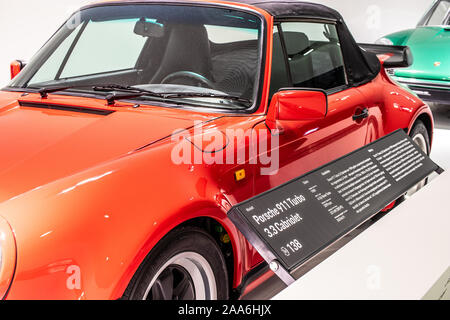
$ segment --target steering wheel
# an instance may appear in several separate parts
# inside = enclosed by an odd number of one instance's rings
[[[174,80],[179,79],[188,79],[193,80],[197,82],[202,85],[204,85],[211,89],[215,89],[215,86],[213,82],[205,77],[197,73],[188,71],[179,71],[170,74],[164,78],[161,82],[161,84],[166,84],[173,83]]]

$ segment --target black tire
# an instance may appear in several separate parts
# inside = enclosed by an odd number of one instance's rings
[[[210,265],[210,278],[214,277],[217,295],[212,299],[223,300],[228,300],[229,296],[229,286],[227,269],[225,260],[219,247],[214,239],[205,231],[199,228],[191,227],[183,227],[173,231],[162,240],[152,251],[147,257],[132,280],[125,293],[122,299],[137,300],[142,300],[146,299],[150,300],[154,297],[160,297],[160,288],[153,289],[157,285],[153,285],[149,294],[148,292],[150,284],[155,280],[156,275],[160,272],[163,274],[156,278],[157,282],[171,267],[172,273],[174,266],[181,269],[173,272],[179,272],[183,268],[176,264],[164,268],[171,260],[181,255],[199,255]],[[166,293],[163,300],[178,299],[178,297],[172,295],[172,298],[167,299]],[[188,274],[186,278],[194,282],[193,278],[189,276],[189,272],[185,272]],[[198,299],[195,292],[193,299]],[[177,278],[173,274],[170,279]],[[189,300],[191,295],[185,300]]]
[[[430,155],[431,150],[429,133],[425,125],[421,120],[417,120],[412,129],[410,133],[411,139],[415,141],[424,152],[428,155]],[[412,188],[399,200],[397,204],[399,204],[406,200],[410,196],[425,186],[428,182],[428,178],[427,178]],[[420,185],[420,187],[416,187]]]
[[[431,151],[430,140],[429,134],[427,129],[423,122],[421,120],[417,120],[410,133],[410,137],[414,140],[415,136],[418,136],[416,135],[420,134],[425,138],[426,146],[426,151],[427,155],[429,155]]]

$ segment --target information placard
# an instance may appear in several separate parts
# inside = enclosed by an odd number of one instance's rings
[[[261,194],[232,208],[228,214],[232,221],[284,282],[290,284],[295,281],[292,273],[310,259],[372,217],[403,195],[412,187],[429,176],[432,172],[441,170],[411,139],[404,131],[399,130],[346,156],[277,188]]]

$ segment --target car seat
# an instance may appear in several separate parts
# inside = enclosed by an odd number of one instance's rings
[[[170,32],[168,42],[159,67],[150,83],[155,84],[159,84],[166,77],[173,73],[181,71],[190,71],[201,75],[211,80],[211,56],[210,45],[206,28],[202,25],[172,25]]]

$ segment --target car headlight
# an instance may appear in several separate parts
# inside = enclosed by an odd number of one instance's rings
[[[389,40],[391,39],[385,38],[380,38],[382,39],[378,39],[375,43],[375,44],[384,45],[394,45],[393,41]]]
[[[5,298],[12,281],[16,265],[16,247],[14,235],[8,222],[0,216],[0,299]]]

